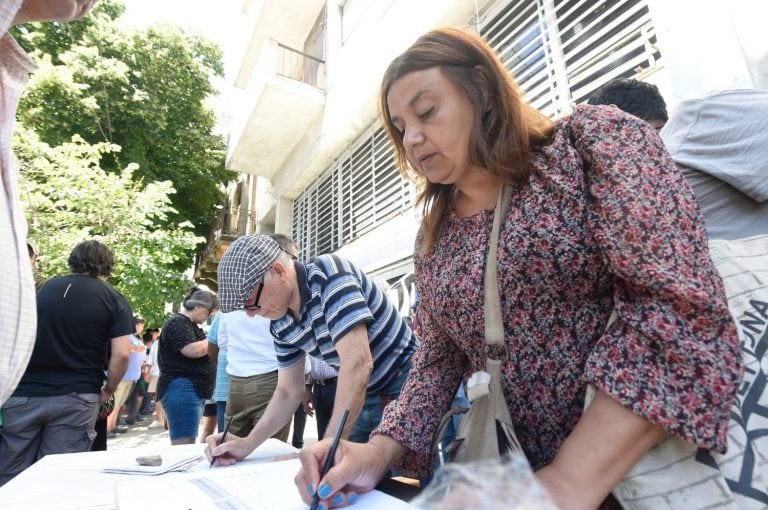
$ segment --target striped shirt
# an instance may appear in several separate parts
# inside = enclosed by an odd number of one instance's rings
[[[0,0],[0,258],[3,262],[0,266],[0,279],[2,283],[4,296],[0,301],[0,386],[0,406],[11,395],[27,366],[34,344],[36,329],[36,312],[35,289],[26,244],[27,227],[22,208],[18,200],[19,192],[17,185],[18,171],[11,163],[11,134],[19,98],[31,72],[36,66],[7,32],[21,4],[21,0]]]
[[[299,320],[295,321],[289,314],[271,324],[280,369],[288,368],[303,360],[305,353],[323,360],[335,369],[339,370],[340,360],[334,344],[357,326],[365,324],[368,334],[371,354],[373,359],[373,368],[367,388],[369,393],[380,391],[396,376],[398,369],[408,362],[419,345],[411,330],[381,289],[364,273],[351,263],[335,255],[322,255],[312,263],[295,263],[301,300]]]

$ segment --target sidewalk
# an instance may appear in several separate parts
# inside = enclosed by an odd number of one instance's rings
[[[145,417],[145,421],[130,427],[128,431],[108,440],[107,445],[107,450],[114,450],[127,449],[142,446],[157,446],[164,447],[170,445],[170,440],[168,431],[164,430],[161,423],[156,420],[154,415]],[[317,443],[317,430],[315,418],[307,416],[304,437],[304,446],[309,446]],[[293,432],[292,427],[289,436],[289,443]]]

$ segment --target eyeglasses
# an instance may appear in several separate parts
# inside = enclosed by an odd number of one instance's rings
[[[259,287],[256,294],[255,299],[253,304],[244,304],[244,310],[256,310],[260,309],[259,301],[261,296],[264,285],[264,278],[262,275],[262,279],[259,283],[258,281]]]
[[[259,282],[258,281],[259,286],[253,304],[244,304],[243,309],[246,310],[256,310],[260,309],[259,301],[264,287],[264,279],[266,275],[266,271]],[[293,260],[297,260],[297,256],[281,248],[281,250],[289,256]]]

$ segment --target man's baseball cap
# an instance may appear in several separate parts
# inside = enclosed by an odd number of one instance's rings
[[[244,308],[245,301],[250,295],[263,276],[277,259],[281,251],[280,247],[270,236],[262,234],[251,234],[239,238],[232,243],[221,259],[217,269],[220,309],[224,313]]]

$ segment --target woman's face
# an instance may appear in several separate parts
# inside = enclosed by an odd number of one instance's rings
[[[202,306],[195,306],[190,315],[191,320],[197,324],[203,324],[208,318],[211,312],[206,308]]]
[[[401,134],[407,157],[414,169],[421,173],[432,183],[459,185],[478,169],[470,162],[469,151],[470,139],[473,128],[475,115],[474,107],[464,92],[445,76],[438,66],[424,70],[412,72],[399,78],[391,85],[386,99],[389,113],[394,126]]]

